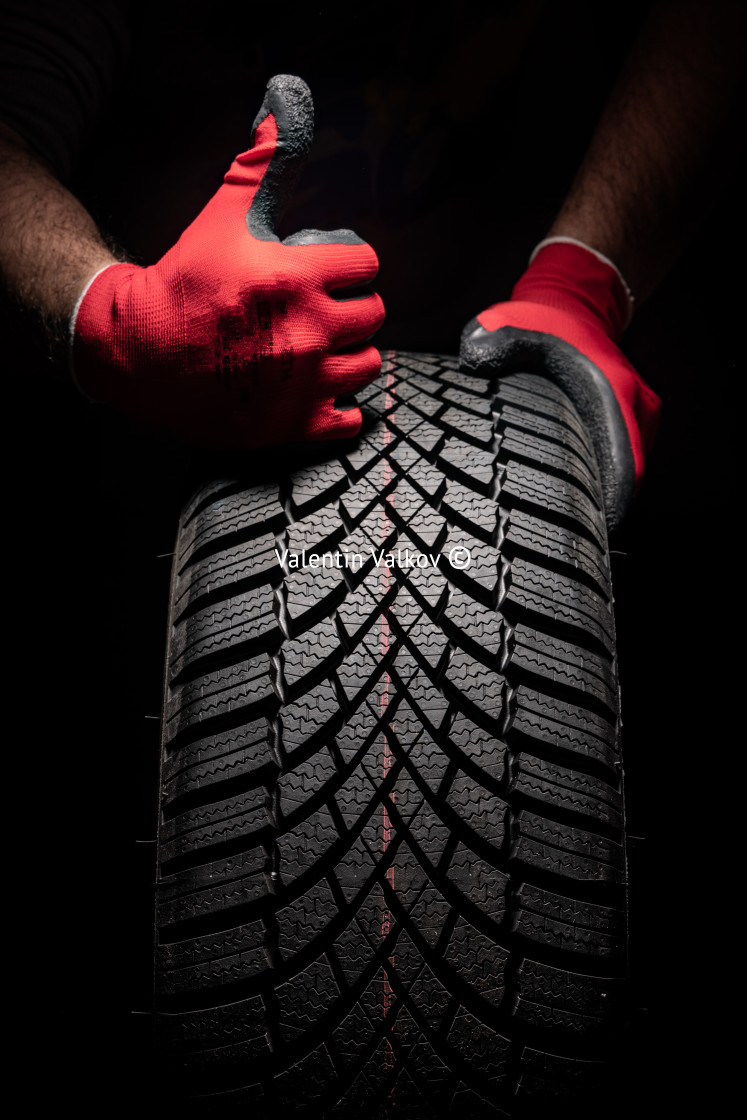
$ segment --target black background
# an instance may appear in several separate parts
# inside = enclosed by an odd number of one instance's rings
[[[506,297],[565,194],[644,7],[629,4],[612,25],[599,4],[380,4],[339,20],[300,5],[227,15],[225,8],[194,3],[152,5],[138,13],[131,73],[77,173],[75,189],[109,232],[144,265],[159,258],[213,193],[234,154],[243,149],[267,79],[276,72],[299,73],[315,94],[319,143],[284,228],[351,226],[377,248],[388,318],[379,345],[455,354],[463,322],[496,298]],[[48,361],[22,322],[4,327],[7,441],[16,448],[6,481],[9,647],[20,682],[8,686],[8,754],[21,762],[7,789],[12,857],[7,874],[21,886],[10,922],[25,1010],[17,1020],[39,1072],[24,1088],[30,1102],[66,1099],[92,1117],[131,1107],[148,1112],[152,897],[159,717],[170,560],[179,508],[197,482],[225,468],[218,458],[196,454],[86,402],[49,372]],[[732,270],[744,183],[732,177],[667,282],[638,313],[626,339],[626,353],[664,400],[662,425],[643,491],[627,524],[613,541],[631,841],[632,1021],[625,1115],[700,1093],[704,1070],[692,1005],[714,979],[703,965],[714,871],[705,854],[719,820],[714,805],[735,744],[729,681],[735,608],[739,602],[736,381],[743,367],[742,292]]]

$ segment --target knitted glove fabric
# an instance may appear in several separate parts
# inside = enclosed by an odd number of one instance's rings
[[[631,315],[632,301],[622,278],[612,263],[588,247],[567,239],[554,239],[540,245],[508,301],[492,305],[468,323],[463,332],[460,355],[463,367],[477,373],[508,373],[515,369],[542,373],[558,382],[574,403],[592,435],[602,476],[608,524],[613,528],[620,523],[643,476],[645,457],[655,437],[661,402],[621,353],[618,344]]]
[[[380,371],[380,354],[368,341],[384,320],[381,298],[361,291],[378,273],[376,253],[349,230],[305,231],[280,241],[273,230],[312,141],[313,106],[308,88],[299,78],[283,75],[273,77],[254,125],[251,148],[236,157],[216,194],[163,258],[146,269],[128,263],[111,265],[95,276],[81,297],[72,324],[73,374],[86,395],[165,428],[196,445],[248,448],[295,440],[355,436],[362,423],[359,409],[336,409],[335,398],[371,382]]]

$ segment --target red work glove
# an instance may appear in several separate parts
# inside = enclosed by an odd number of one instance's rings
[[[73,373],[84,392],[137,418],[157,424],[198,445],[243,448],[294,440],[352,436],[361,428],[359,409],[337,410],[334,399],[372,381],[380,370],[380,353],[367,342],[383,321],[383,304],[377,295],[340,291],[372,282],[379,268],[375,252],[350,231],[303,231],[280,242],[274,231],[280,208],[289,194],[312,139],[313,106],[308,88],[299,78],[283,75],[272,78],[253,130],[253,147],[236,157],[218,191],[160,262],[144,269],[132,264],[114,264],[96,275],[83,294],[73,318]]]
[[[650,390],[617,347],[632,312],[632,299],[616,267],[604,257],[580,243],[566,239],[552,239],[539,245],[526,272],[515,286],[510,301],[494,304],[467,324],[463,332],[460,355],[463,367],[475,372],[520,370],[542,373],[558,382],[574,403],[592,435],[602,477],[608,524],[613,528],[620,523],[641,480],[646,456],[655,436],[660,408],[659,398]]]

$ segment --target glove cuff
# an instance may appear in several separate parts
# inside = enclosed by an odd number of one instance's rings
[[[90,288],[96,280],[105,270],[121,263],[115,261],[104,265],[93,274],[86,283],[81,292],[76,302],[69,322],[68,335],[69,342],[72,347],[74,341],[76,324],[79,312],[83,301]]]
[[[595,248],[580,240],[569,236],[558,235],[544,239],[537,244],[531,254],[528,262],[530,265],[541,249],[553,244],[570,244],[575,245],[590,252],[600,261],[607,265],[615,271],[624,288],[630,304],[630,317],[632,318],[635,302],[635,298],[624,277],[615,263],[608,257]]]
[[[102,400],[97,391],[93,395],[88,386],[96,385],[98,369],[102,367],[109,369],[116,352],[116,326],[122,327],[122,308],[117,309],[115,305],[117,291],[123,279],[131,277],[133,273],[142,271],[139,266],[125,262],[112,262],[97,271],[86,283],[75,305],[69,324],[69,369],[72,380],[81,393],[90,400]]]
[[[111,262],[96,271],[85,284],[76,302],[69,322],[68,331],[68,366],[70,375],[77,389],[90,401],[95,400],[82,386],[76,374],[73,356],[74,352],[75,332],[78,317],[82,303],[93,284],[102,273],[120,262]]]
[[[539,243],[531,255],[529,266],[514,288],[511,299],[537,303],[568,312],[583,319],[596,321],[612,341],[618,343],[632,316],[633,298],[621,274],[614,263],[596,250],[575,239],[566,237],[553,237]]]

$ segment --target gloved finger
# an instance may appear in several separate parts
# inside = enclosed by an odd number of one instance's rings
[[[365,346],[360,349],[345,353],[330,354],[322,359],[319,377],[319,383],[335,397],[355,391],[369,384],[378,377],[381,371],[381,353],[373,346]]]
[[[275,75],[268,83],[262,106],[253,124],[251,149],[237,156],[225,178],[225,182],[245,186],[251,191],[247,199],[246,223],[250,233],[260,241],[279,241],[275,231],[280,217],[290,197],[311,145],[314,121],[313,102],[308,86],[300,78],[289,75]]]
[[[304,230],[285,239],[282,244],[298,251],[308,262],[313,264],[326,290],[337,298],[345,298],[345,289],[367,284],[375,279],[379,268],[378,258],[371,246],[359,238],[353,231],[342,229],[331,231]]]
[[[379,330],[386,316],[383,302],[377,293],[363,297],[342,300],[330,299],[327,303],[327,323],[331,332],[332,344],[337,347],[348,346],[368,340]]]
[[[336,408],[333,400],[328,400],[320,403],[307,425],[305,438],[313,440],[340,439],[351,438],[357,435],[362,425],[362,414],[359,408],[341,409]]]

